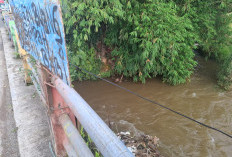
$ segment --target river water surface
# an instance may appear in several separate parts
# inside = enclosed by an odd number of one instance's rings
[[[217,132],[208,129],[160,107],[145,101],[120,89],[102,81],[85,81],[83,82],[75,82],[74,84],[75,88],[79,93],[100,116],[108,123],[108,121],[113,122],[118,125],[115,131],[121,131],[128,130],[135,133],[140,131],[148,135],[157,136],[160,140],[160,144],[159,151],[165,156],[173,156],[220,157],[228,157],[232,156],[232,139],[229,138]],[[232,135],[232,92],[225,92],[216,87],[216,64],[212,61],[205,62],[202,58],[197,57],[198,65],[191,79],[191,82],[183,85],[175,86],[171,86],[164,83],[158,78],[147,80],[146,84],[136,83],[125,81],[119,84],[120,85],[140,94],[152,100],[154,100],[204,123],[220,129]]]

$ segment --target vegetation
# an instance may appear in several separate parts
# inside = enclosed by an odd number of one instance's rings
[[[190,3],[186,0],[186,3],[178,4],[181,6],[182,14],[188,14],[189,18],[192,22],[195,30],[196,30],[196,35],[200,39],[197,41],[199,44],[201,52],[206,58],[213,58],[217,61],[219,66],[218,69],[218,84],[227,90],[231,86],[232,82],[232,69],[231,64],[232,60],[231,55],[232,57],[232,29],[231,25],[232,21],[232,0],[225,0],[217,1],[213,0],[201,1],[200,0],[188,1],[192,3]]]
[[[87,146],[89,147],[91,151],[94,155],[96,157],[102,157],[101,153],[99,151],[96,147],[92,140],[82,126],[81,127],[80,132],[81,136],[84,140],[85,141]]]
[[[106,0],[91,0],[87,1],[81,0],[62,0],[63,16],[69,53],[70,62],[87,70],[103,77],[115,76],[123,76],[131,78],[135,81],[141,81],[144,83],[146,79],[157,76],[162,76],[163,81],[167,82],[173,85],[184,83],[189,80],[194,68],[197,64],[194,60],[194,56],[193,49],[199,48],[201,54],[208,58],[213,58],[219,63],[218,84],[228,89],[232,82],[231,78],[232,70],[232,53],[231,40],[232,34],[230,26],[232,22],[231,16],[232,8],[232,4],[231,0],[166,0],[116,0],[112,1]],[[71,78],[81,80],[94,78],[86,74],[78,72],[75,68],[71,67]]]

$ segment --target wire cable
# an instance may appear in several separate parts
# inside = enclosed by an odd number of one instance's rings
[[[174,113],[179,115],[196,123],[203,126],[215,131],[219,132],[225,135],[230,138],[232,138],[232,135],[229,134],[221,130],[216,128],[203,123],[192,118],[186,115],[174,110],[159,103],[155,101],[149,99],[140,95],[139,94],[128,89],[115,83],[103,78],[101,78],[101,77],[77,66],[70,63],[71,66],[73,66],[78,69],[82,72],[84,72],[93,76],[108,83],[121,89],[138,97],[153,104],[157,105]]]

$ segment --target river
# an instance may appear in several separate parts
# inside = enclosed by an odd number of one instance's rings
[[[232,156],[232,139],[229,138],[222,134],[208,129],[171,112],[160,107],[145,101],[120,89],[102,81],[85,81],[74,83],[75,88],[79,93],[101,117],[106,122],[111,122],[114,131],[123,131],[128,130],[135,134],[141,132],[149,135],[156,136],[160,139],[160,145],[159,149],[162,155],[169,157],[183,157],[189,156],[198,157],[227,157]],[[175,86],[171,86],[163,82],[158,78],[147,80],[146,84],[136,83],[128,81],[124,81],[118,84],[138,93],[152,100],[154,100],[204,123],[220,129],[232,135],[232,92],[226,92],[218,88],[216,84],[216,63],[212,61],[205,62],[203,58],[199,57],[195,57],[198,62],[195,72],[191,78],[191,82],[181,85]]]

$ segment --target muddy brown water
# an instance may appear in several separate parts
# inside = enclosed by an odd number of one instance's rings
[[[232,156],[232,139],[229,138],[217,132],[208,129],[171,112],[160,107],[145,101],[120,89],[102,81],[86,81],[82,82],[75,82],[74,84],[75,88],[79,93],[100,116],[103,120],[112,124],[116,124],[115,131],[123,131],[127,130],[135,133],[140,131],[148,135],[157,136],[160,140],[160,144],[159,151],[165,156],[221,157],[228,157]],[[232,135],[232,92],[226,92],[219,89],[216,85],[216,64],[212,61],[205,62],[203,58],[197,57],[199,63],[191,80],[191,82],[183,85],[175,86],[169,86],[157,78],[149,80],[144,84],[125,81],[119,84],[152,100],[154,100],[204,123],[220,129]]]

